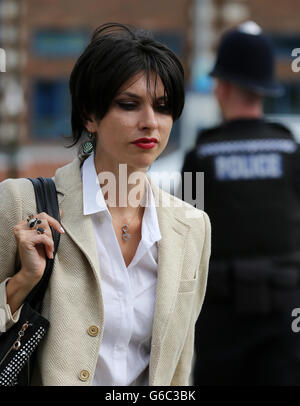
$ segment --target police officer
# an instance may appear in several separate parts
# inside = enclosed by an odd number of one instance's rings
[[[221,125],[203,131],[199,134],[195,147],[187,155],[181,172],[193,172],[193,192],[197,186],[194,176],[196,172],[204,172],[204,193],[205,209],[212,221],[212,253],[206,298],[196,329],[195,346],[194,385],[240,385],[252,384],[291,385],[300,383],[300,336],[292,331],[292,310],[300,307],[300,158],[298,145],[290,131],[284,125],[268,122],[263,115],[263,96],[280,96],[283,90],[274,77],[274,52],[270,40],[254,22],[247,22],[225,33],[219,45],[216,62],[211,74],[216,80],[215,94],[224,120]]]

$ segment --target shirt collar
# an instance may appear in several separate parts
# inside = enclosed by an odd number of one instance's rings
[[[91,154],[84,162],[81,168],[83,187],[83,215],[89,215],[106,211],[110,215],[109,211],[102,193],[94,163],[94,153]],[[155,204],[155,200],[153,194],[150,183],[146,177],[146,184],[147,202],[144,213],[142,227],[142,239],[150,243],[156,242],[160,240],[161,236]]]
[[[108,211],[100,186],[94,163],[94,153],[92,153],[84,162],[81,168],[83,187],[83,214],[88,215],[96,213],[102,211]]]

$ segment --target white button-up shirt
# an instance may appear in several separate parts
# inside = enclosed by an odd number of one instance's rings
[[[147,180],[147,201],[142,222],[142,236],[134,257],[127,268],[115,234],[110,213],[105,202],[99,183],[94,163],[94,153],[84,161],[81,169],[83,185],[83,199],[84,215],[90,215],[94,226],[100,269],[101,285],[104,307],[104,332],[97,363],[93,384],[99,386],[149,385],[149,376],[148,372],[154,312],[157,272],[157,243],[161,238],[153,194],[149,183]]]

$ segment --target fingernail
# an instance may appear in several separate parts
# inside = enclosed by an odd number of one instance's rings
[[[54,252],[50,253],[50,258],[53,259],[54,257],[53,253]]]
[[[61,226],[60,228],[61,232],[64,233],[66,232],[64,230]]]

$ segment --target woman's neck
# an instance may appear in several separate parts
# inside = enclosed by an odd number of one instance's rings
[[[146,169],[135,169],[126,164],[120,164],[114,168],[110,167],[109,169],[103,165],[94,158],[95,168],[106,204],[112,216],[116,216],[119,218],[131,219],[137,213],[139,212],[138,207],[144,207],[146,203]]]

